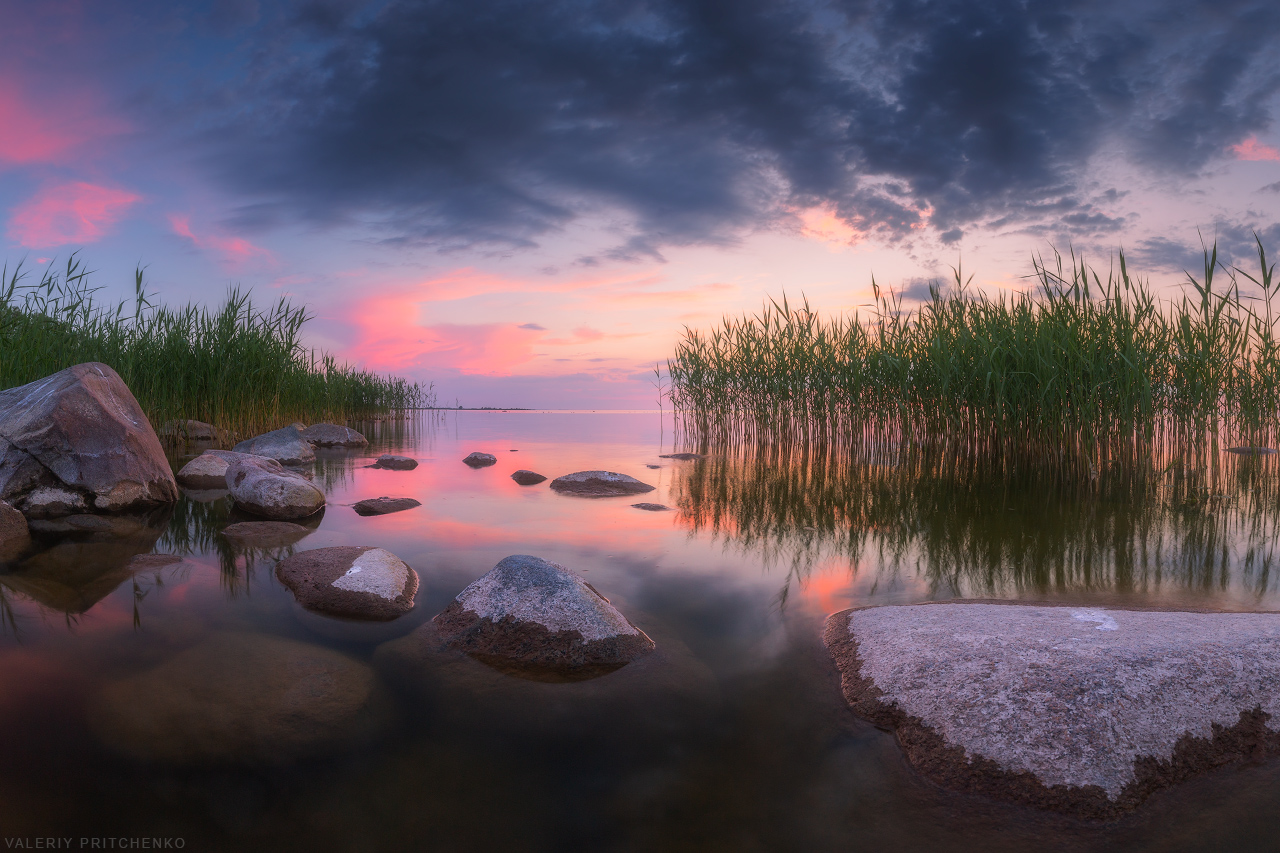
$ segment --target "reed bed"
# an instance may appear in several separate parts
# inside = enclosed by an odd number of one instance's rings
[[[672,398],[682,430],[692,443],[835,442],[889,451],[901,447],[942,447],[961,457],[980,457],[1013,466],[1029,463],[1095,476],[1102,467],[1150,459],[1152,447],[1208,438],[1247,445],[1275,444],[1280,413],[1280,346],[1273,300],[1277,286],[1262,243],[1257,241],[1257,271],[1220,263],[1216,246],[1205,250],[1203,272],[1188,276],[1181,298],[1157,300],[1149,281],[1130,274],[1124,253],[1104,275],[1075,254],[1032,259],[1034,287],[1022,294],[990,296],[973,292],[958,268],[951,289],[931,288],[931,299],[914,310],[904,310],[899,296],[873,285],[874,309],[870,314],[822,318],[808,306],[772,301],[758,315],[727,319],[710,332],[688,329],[668,364]]]
[[[431,387],[357,369],[303,346],[300,333],[310,314],[282,299],[264,310],[253,305],[249,293],[231,287],[220,309],[190,305],[175,309],[156,304],[145,288],[141,269],[135,275],[135,298],[108,308],[97,303],[83,261],[73,253],[59,270],[51,264],[36,278],[21,266],[0,272],[0,389],[25,384],[77,363],[96,361],[110,365],[126,382],[154,425],[174,419],[193,419],[211,423],[235,436],[247,436],[294,422],[345,422],[435,404]]]

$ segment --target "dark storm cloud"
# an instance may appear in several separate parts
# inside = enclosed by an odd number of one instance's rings
[[[826,204],[855,227],[894,240],[927,223],[945,243],[976,227],[1022,229],[1042,225],[1070,233],[1112,232],[1124,223],[1104,194],[1087,203],[1083,167],[1102,143],[1114,144],[1139,164],[1191,175],[1235,142],[1268,125],[1277,76],[1264,51],[1280,31],[1280,5],[1269,2],[1031,2],[951,0],[858,0],[802,3],[755,0],[598,0],[391,2],[371,7],[333,1],[301,4],[275,16],[286,32],[258,45],[233,118],[219,128],[216,160],[226,181],[255,197],[240,217],[260,223],[300,216],[320,223],[365,222],[383,229],[387,239],[455,246],[525,247],[588,213],[605,218],[616,237],[611,257],[657,257],[665,245],[730,242],[751,229],[771,226],[797,207]]]
[[[1205,266],[1205,250],[1216,248],[1219,263],[1225,267],[1238,267],[1253,275],[1258,276],[1258,239],[1265,246],[1276,245],[1280,240],[1280,223],[1272,223],[1264,226],[1219,219],[1213,223],[1212,229],[1202,233],[1203,244],[1181,243],[1162,237],[1141,241],[1132,254],[1137,262],[1149,268],[1185,272],[1201,277]]]

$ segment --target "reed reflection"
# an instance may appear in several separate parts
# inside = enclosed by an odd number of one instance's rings
[[[1259,598],[1275,591],[1277,519],[1280,515],[1280,479],[1275,456],[1233,456],[1208,446],[1191,451],[1118,460],[1075,480],[1031,467],[1013,469],[951,454],[886,445],[847,447],[742,443],[701,448],[708,458],[677,469],[671,488],[683,523],[694,533],[707,533],[788,571],[779,598],[784,605],[795,584],[805,584],[817,565],[834,560],[849,564],[851,574],[874,572],[872,588],[900,578],[924,584],[929,597],[970,596],[1012,597],[1089,592],[1145,595],[1171,592],[1210,596],[1229,591]]]

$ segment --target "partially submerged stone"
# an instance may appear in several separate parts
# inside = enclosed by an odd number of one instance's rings
[[[317,424],[302,429],[302,437],[312,445],[323,447],[362,447],[368,444],[367,438],[362,434],[345,426],[333,424]]]
[[[704,458],[703,454],[688,452],[659,455],[659,458],[672,459],[684,461],[696,460]]]
[[[652,512],[672,511],[672,508],[661,504],[643,502],[630,505],[634,508]]]
[[[584,579],[559,564],[528,555],[513,555],[502,560],[492,570],[468,586],[433,621],[447,645],[516,674],[552,680],[570,680],[593,677],[615,670],[653,650],[654,645],[650,638],[633,625]]]
[[[547,480],[547,477],[538,473],[529,470],[521,469],[513,473],[511,477],[518,485],[535,485]]]
[[[383,454],[369,467],[396,470],[412,470],[418,466],[418,462],[414,459],[403,456],[391,454]]]
[[[303,476],[287,469],[275,460],[255,457],[245,457],[230,462],[225,475],[225,484],[237,507],[252,514],[275,520],[291,520],[310,516],[325,506],[324,492]]]
[[[357,514],[364,516],[382,515],[406,510],[421,506],[421,502],[415,499],[406,497],[394,498],[383,496],[381,497],[361,500],[352,505]]]
[[[171,420],[162,425],[158,432],[161,437],[186,441],[215,441],[218,437],[218,429],[212,425],[192,419],[183,419],[181,420]]]
[[[1280,614],[1166,612],[997,604],[949,603],[876,607],[839,613],[829,618],[825,640],[841,670],[844,695],[856,713],[895,732],[912,764],[936,781],[953,787],[1094,818],[1110,818],[1136,807],[1154,791],[1238,759],[1280,752]]]
[[[185,488],[209,490],[226,488],[225,477],[228,465],[235,460],[254,456],[250,454],[211,449],[206,451],[187,463],[177,474],[177,482]]]
[[[226,633],[215,636],[151,669],[107,685],[89,704],[87,719],[106,747],[136,760],[178,764],[279,764],[349,746],[370,736],[384,719],[376,677],[369,667],[350,657],[322,647],[266,635]]]
[[[338,546],[305,551],[280,561],[276,567],[276,577],[290,589],[303,607],[336,616],[384,621],[396,618],[412,610],[419,583],[417,574],[393,554],[383,549],[369,546]]]
[[[161,443],[128,387],[108,365],[88,362],[71,367],[37,381],[0,392],[0,496],[21,511],[45,515],[86,511],[117,512],[177,501],[178,490]]]
[[[314,461],[315,455],[311,443],[304,439],[302,434],[296,425],[292,425],[263,434],[239,443],[234,448],[235,452],[260,456],[273,459],[283,464],[295,465]]]
[[[487,453],[479,452],[472,452],[465,457],[462,461],[469,466],[475,468],[486,467],[496,464],[497,460],[496,456]]]
[[[31,542],[27,520],[19,511],[6,502],[0,500],[0,562],[11,560],[17,557],[30,547]]]
[[[293,522],[281,521],[234,522],[220,532],[232,545],[239,548],[276,549],[295,544],[313,531],[313,529]]]
[[[588,497],[606,497],[639,494],[653,491],[654,487],[627,475],[606,471],[595,470],[577,472],[559,477],[551,482],[550,488],[558,493]]]

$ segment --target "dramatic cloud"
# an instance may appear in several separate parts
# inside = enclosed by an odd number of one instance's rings
[[[89,243],[98,240],[141,197],[131,192],[80,182],[74,182],[45,189],[13,211],[8,228],[9,239],[24,247],[40,248]]]
[[[451,246],[521,247],[587,216],[610,216],[617,225],[613,258],[657,258],[663,246],[725,243],[803,212],[802,227],[819,239],[902,238],[928,225],[943,242],[957,241],[968,227],[1025,228],[1047,223],[1066,233],[1099,234],[1120,227],[1118,212],[1084,198],[1085,167],[1104,144],[1114,145],[1137,165],[1191,175],[1217,157],[1266,153],[1253,135],[1269,126],[1278,77],[1268,51],[1280,32],[1280,6],[1265,0],[1029,3],[1018,0],[795,0],[550,0],[546,2],[393,0],[384,4],[304,3],[282,17],[289,33],[261,43],[233,115],[209,137],[223,181],[247,197],[239,222],[259,224],[290,218],[375,227],[389,240]]]
[[[1256,137],[1250,137],[1243,142],[1232,147],[1233,152],[1239,160],[1252,161],[1280,161],[1280,151],[1273,147],[1260,144]]]

